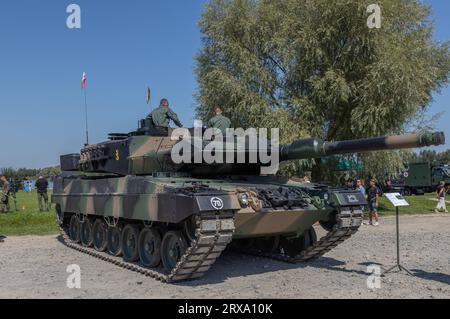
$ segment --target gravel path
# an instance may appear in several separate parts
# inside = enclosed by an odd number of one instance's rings
[[[0,298],[271,298],[450,298],[450,215],[401,217],[402,261],[417,277],[410,277],[403,274],[390,274],[381,280],[381,289],[369,290],[367,286],[367,265],[376,264],[388,267],[395,263],[395,218],[383,219],[381,227],[363,226],[358,234],[324,257],[303,265],[291,265],[265,259],[228,252],[221,257],[205,278],[192,282],[173,284],[164,284],[66,248],[57,240],[57,236],[33,237],[10,237],[0,244]],[[69,289],[66,285],[66,267],[77,263],[81,268],[81,289]]]

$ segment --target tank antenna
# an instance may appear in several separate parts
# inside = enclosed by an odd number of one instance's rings
[[[88,113],[87,94],[86,85],[87,79],[87,75],[84,71],[83,73],[81,86],[84,93],[85,112],[86,139],[86,146],[90,145],[89,144],[89,138],[88,119]]]
[[[151,91],[150,87],[147,87],[146,96],[146,100],[147,104],[150,104],[151,100]]]

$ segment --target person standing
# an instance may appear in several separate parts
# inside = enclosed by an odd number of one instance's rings
[[[373,178],[370,182],[370,187],[368,191],[368,195],[369,217],[369,224],[375,226],[379,226],[379,218],[378,214],[379,200],[379,190],[374,179]],[[375,222],[373,222],[374,217],[375,218]]]
[[[223,115],[223,111],[221,107],[217,106],[214,110],[215,116],[210,119],[208,123],[208,127],[210,128],[214,128],[219,129],[222,133],[224,135],[226,134],[226,130],[231,127],[231,120],[227,117]]]
[[[365,198],[366,196],[366,191],[364,185],[363,187],[363,183],[362,180],[357,180],[357,185],[356,190],[361,193]]]
[[[0,213],[7,213],[9,210],[9,202],[10,188],[10,184],[5,176],[1,176],[0,180],[2,183],[2,188],[0,196]]]
[[[160,102],[160,106],[151,112],[146,118],[151,120],[156,128],[159,128],[164,130],[168,130],[170,121],[173,121],[177,126],[181,128],[183,126],[179,119],[177,114],[169,108],[169,101],[166,99],[162,99]]]
[[[38,202],[40,211],[43,212],[44,210],[43,203],[42,203],[44,200],[45,207],[45,211],[49,212],[48,193],[48,183],[47,179],[42,176],[41,175],[35,183],[35,186],[37,190],[38,198]]]
[[[446,200],[445,202],[446,192],[445,181],[441,181],[440,184],[437,189],[437,194],[438,204],[435,210],[436,213],[443,212],[448,213],[448,211],[446,207]]]
[[[360,180],[358,179],[356,183],[357,183],[356,190],[361,193],[364,197],[365,199],[366,197],[366,190],[363,184],[362,180]],[[364,219],[364,206],[361,206],[363,221]]]

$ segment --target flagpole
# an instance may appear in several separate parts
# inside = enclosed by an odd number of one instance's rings
[[[86,146],[90,145],[89,144],[89,138],[88,121],[88,113],[87,98],[86,87],[84,87],[84,93],[85,111],[85,116],[86,134]]]

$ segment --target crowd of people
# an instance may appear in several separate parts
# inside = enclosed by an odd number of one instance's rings
[[[368,222],[364,222],[367,225],[379,226],[379,217],[378,213],[379,205],[379,199],[382,195],[382,188],[375,179],[372,179],[369,184],[368,188],[366,188],[365,182],[359,178],[355,183],[353,180],[348,180],[345,184],[346,187],[350,189],[354,189],[358,191],[367,199],[368,205],[367,209],[369,214]],[[436,213],[448,213],[446,206],[446,196],[448,192],[450,187],[446,187],[445,181],[441,181],[437,189],[437,196],[438,202],[437,206],[435,210]],[[386,179],[383,186],[384,191],[387,192],[391,189],[392,183],[390,179]]]

